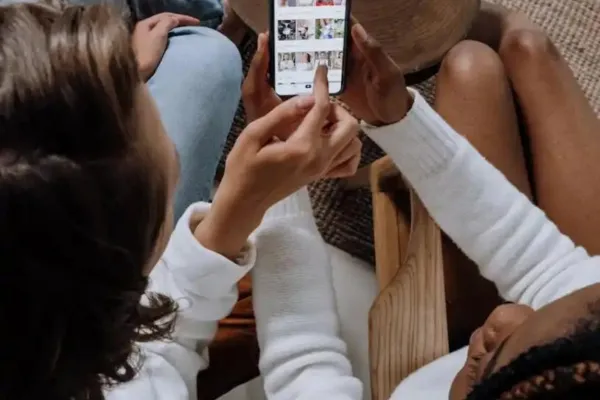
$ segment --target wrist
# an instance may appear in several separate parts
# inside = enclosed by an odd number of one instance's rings
[[[391,107],[393,107],[393,112],[389,112],[384,118],[374,119],[370,119],[364,118],[363,121],[367,124],[373,127],[380,127],[394,124],[400,121],[405,118],[408,113],[411,109],[414,101],[414,98],[410,91],[406,88],[405,88],[401,97],[400,101],[394,103]]]
[[[259,225],[262,220],[263,214],[256,212],[249,213],[239,208],[223,206],[216,199],[210,211],[207,214],[198,224],[194,229],[194,235],[199,242],[206,248],[220,254],[230,259],[234,259],[238,257],[240,253],[246,245],[250,235]]]
[[[143,82],[147,82],[150,78],[152,76],[152,72],[153,72],[150,68],[140,67],[138,70],[141,78]]]
[[[150,78],[154,72],[155,69],[152,63],[145,61],[139,61],[138,59],[138,71],[140,76],[143,81],[143,82],[147,82]]]

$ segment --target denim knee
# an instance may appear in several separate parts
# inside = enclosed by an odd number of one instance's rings
[[[182,27],[174,30],[169,37],[169,45],[157,70],[148,83],[151,92],[157,105],[167,132],[179,152],[181,166],[180,187],[176,195],[175,208],[176,215],[180,215],[191,202],[208,199],[212,186],[212,181],[240,99],[242,79],[243,75],[241,57],[235,45],[220,33],[206,27]]]
[[[241,56],[236,46],[227,38],[219,32],[205,27],[183,27],[175,29],[171,34],[169,42],[169,52],[175,50],[183,68],[179,68],[178,73],[185,76],[179,76],[178,80],[184,81],[188,84],[199,86],[203,90],[213,90],[217,91],[232,90],[232,94],[239,98],[240,89],[243,76]]]

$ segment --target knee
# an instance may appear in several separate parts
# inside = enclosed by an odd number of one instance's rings
[[[501,58],[507,66],[534,60],[538,60],[550,57],[555,58],[559,55],[558,51],[546,33],[539,28],[532,27],[530,28],[521,28],[510,31],[502,38],[499,51]]]
[[[169,41],[169,46],[163,60],[168,63],[171,69],[175,69],[173,78],[178,80],[183,85],[190,90],[199,89],[206,91],[239,91],[243,77],[242,63],[241,56],[237,48],[230,40],[220,33],[212,29],[201,27],[177,28]]]
[[[197,72],[196,76],[212,80],[213,84],[217,85],[226,89],[231,86],[239,88],[243,78],[242,61],[240,53],[236,45],[218,31],[210,29],[204,29],[201,35],[191,35],[189,45],[190,51],[186,56],[187,61],[193,69]]]
[[[458,85],[463,88],[475,85],[481,88],[481,84],[491,80],[505,79],[505,73],[503,63],[499,56],[494,50],[482,43],[471,41],[463,41],[457,45],[447,54],[442,63],[438,79],[442,79],[447,83]]]

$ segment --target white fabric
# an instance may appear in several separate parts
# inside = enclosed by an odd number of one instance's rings
[[[335,247],[327,245],[328,251],[330,257],[333,274],[333,281],[338,313],[341,324],[341,337],[348,345],[348,357],[353,367],[354,374],[363,384],[363,400],[370,400],[370,376],[368,344],[368,316],[370,308],[378,292],[378,287],[373,266],[357,258],[351,256]],[[218,400],[266,400],[263,387],[263,381],[260,377],[233,390]]]
[[[353,377],[344,342],[339,337],[339,327],[332,283],[332,273],[326,246],[317,231],[307,190],[303,189],[272,207],[251,239],[246,251],[237,264],[202,247],[190,231],[190,221],[194,213],[206,213],[210,205],[199,203],[191,206],[178,223],[163,257],[152,272],[150,290],[168,295],[177,300],[181,307],[172,341],[157,342],[140,345],[144,362],[141,372],[133,381],[108,390],[106,396],[108,400],[124,400],[142,398],[146,400],[196,400],[196,373],[209,365],[207,357],[201,356],[216,330],[218,321],[229,313],[237,298],[236,284],[253,266],[253,296],[261,353],[260,365],[269,399],[300,399],[309,397],[336,399],[353,399],[362,397],[362,383]],[[305,293],[307,286],[315,291]]]
[[[107,399],[186,400],[195,399],[195,376],[199,369],[206,367],[208,360],[199,355],[215,332],[217,321],[228,313],[236,299],[235,283],[253,266],[253,295],[261,354],[260,366],[268,398],[279,400],[296,399],[359,400],[367,390],[353,374],[341,333],[366,334],[366,315],[372,296],[363,297],[360,304],[351,302],[351,291],[360,292],[358,280],[342,295],[341,286],[334,294],[334,279],[328,251],[316,228],[307,191],[303,190],[271,208],[252,239],[241,266],[201,247],[190,232],[189,219],[193,211],[206,212],[208,205],[194,205],[179,222],[163,258],[152,275],[152,289],[173,296],[182,305],[173,342],[142,344],[146,361],[138,379],[107,393]],[[600,262],[560,233],[544,214],[519,192],[465,140],[450,127],[415,93],[415,103],[406,118],[397,124],[381,128],[365,127],[366,133],[389,154],[415,189],[433,217],[466,254],[477,262],[483,276],[495,282],[503,298],[538,308],[575,290],[600,281]],[[403,382],[392,397],[396,400],[410,398],[447,399],[449,384],[465,358],[464,350],[433,362]],[[353,354],[366,355],[366,337],[355,341],[361,347]],[[360,365],[360,376],[368,375],[368,365]],[[344,317],[340,325],[337,313]]]
[[[380,128],[366,127],[366,132],[393,160],[414,188],[434,219],[467,255],[476,262],[482,275],[495,283],[502,297],[507,300],[539,308],[578,289],[600,282],[600,260],[596,257],[591,258],[583,248],[575,246],[569,238],[561,234],[555,225],[493,166],[482,157],[468,142],[451,128],[425,101],[417,92],[413,91],[415,102],[405,119],[396,124]],[[398,400],[418,398],[447,400],[451,382],[466,360],[466,348],[436,361],[413,374],[398,387],[391,399]]]
[[[150,284],[149,291],[166,294],[179,302],[180,309],[172,342],[154,342],[140,345],[144,363],[141,371],[134,381],[114,387],[106,392],[107,400],[146,399],[151,400],[181,400],[196,399],[196,375],[198,371],[208,366],[208,357],[199,355],[216,332],[218,320],[228,315],[237,300],[237,292],[236,283],[255,265],[256,253],[254,244],[249,244],[241,266],[201,246],[190,231],[190,221],[194,213],[206,213],[210,206],[206,204],[198,203],[189,207],[177,224],[164,254],[150,275]]]

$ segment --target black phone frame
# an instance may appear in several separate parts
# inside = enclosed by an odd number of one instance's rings
[[[346,0],[345,24],[344,27],[343,59],[341,83],[339,92],[329,94],[332,96],[338,96],[342,94],[346,88],[350,47],[351,21],[351,0]],[[269,15],[269,33],[269,83],[278,95],[275,80],[276,67],[277,63],[275,51],[275,35],[277,34],[275,16],[275,2],[279,0],[270,0]],[[297,94],[281,96],[287,98],[296,96],[300,93],[295,93]]]

